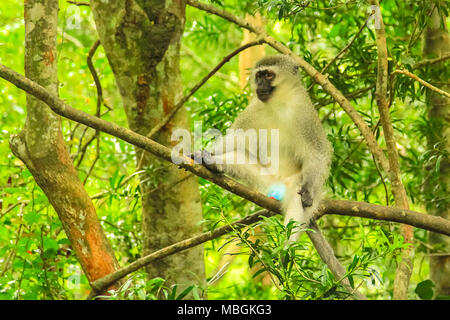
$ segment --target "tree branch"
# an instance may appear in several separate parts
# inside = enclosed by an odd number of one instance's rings
[[[450,59],[450,54],[447,54],[440,57],[432,59],[427,59],[420,61],[416,63],[412,66],[413,69],[417,69],[421,68],[425,66],[436,64],[447,60]]]
[[[369,149],[374,156],[375,161],[387,172],[389,169],[389,164],[387,159],[367,124],[348,100],[328,79],[311,65],[293,52],[287,47],[270,36],[263,30],[253,25],[247,21],[224,10],[216,7],[193,0],[188,0],[186,4],[212,14],[217,15],[239,26],[257,34],[269,45],[281,53],[288,55],[296,61],[303,70],[329,94],[333,97],[349,116],[358,128],[365,139]]]

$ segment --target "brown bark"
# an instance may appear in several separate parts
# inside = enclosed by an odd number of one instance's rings
[[[93,281],[115,271],[119,266],[97,218],[95,209],[78,176],[65,145],[62,135],[60,117],[41,101],[31,95],[27,94],[27,116],[24,130],[19,134],[11,137],[10,146],[14,154],[24,162],[56,211],[81,265],[89,281]],[[51,93],[57,95],[57,71],[56,44],[58,9],[58,0],[30,0],[25,2],[25,75],[40,84]]]
[[[435,8],[428,26],[425,33],[425,42],[423,50],[424,58],[430,58],[441,62],[430,67],[435,76],[434,81],[448,82],[448,64],[438,59],[450,55],[450,37],[446,25],[446,17],[444,13]],[[432,122],[435,126],[443,129],[436,134],[441,135],[436,137],[430,135],[428,139],[429,148],[432,149],[438,147],[442,153],[450,154],[450,98],[428,89],[427,93],[428,113],[428,120]],[[430,255],[430,272],[431,278],[437,287],[435,292],[437,296],[450,296],[450,238],[434,233],[429,233],[429,243],[438,249],[431,252],[432,253],[441,255]],[[446,156],[441,163],[439,181],[439,194],[449,194],[450,190],[450,159]],[[450,204],[448,200],[444,200],[444,204],[440,201],[430,201],[427,206],[430,213],[450,220]],[[427,193],[434,194],[436,191],[436,185],[427,184]],[[439,89],[450,92],[450,86],[447,85]],[[436,143],[444,140],[444,144],[438,144]]]

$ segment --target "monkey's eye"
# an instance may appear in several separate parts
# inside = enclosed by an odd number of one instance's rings
[[[265,76],[265,77],[267,80],[271,80],[274,79],[275,75],[272,73],[267,73]]]

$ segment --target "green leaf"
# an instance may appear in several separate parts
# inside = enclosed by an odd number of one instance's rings
[[[189,292],[193,290],[194,286],[195,285],[192,285],[188,287],[179,294],[176,298],[176,300],[182,300],[185,296],[189,294]]]
[[[24,215],[24,220],[29,224],[33,224],[38,222],[40,218],[40,215],[36,212],[29,212]]]
[[[426,300],[430,300],[432,299],[434,294],[433,287],[435,286],[433,282],[430,280],[426,280],[421,282],[416,286],[415,292],[421,299]]]
[[[48,237],[44,237],[43,241],[44,249],[44,250],[51,249],[58,250],[59,247],[57,241],[53,239]]]
[[[255,278],[259,275],[265,271],[265,268],[261,268],[252,275],[252,278]]]
[[[356,288],[354,286],[354,282],[353,277],[354,276],[348,275],[348,279],[350,284],[353,289]]]

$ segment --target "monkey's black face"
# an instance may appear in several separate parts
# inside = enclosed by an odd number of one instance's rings
[[[272,96],[273,90],[276,88],[272,86],[272,82],[275,78],[275,73],[271,71],[267,70],[261,70],[256,73],[255,77],[256,89],[256,93],[258,97],[262,102],[266,102]]]

